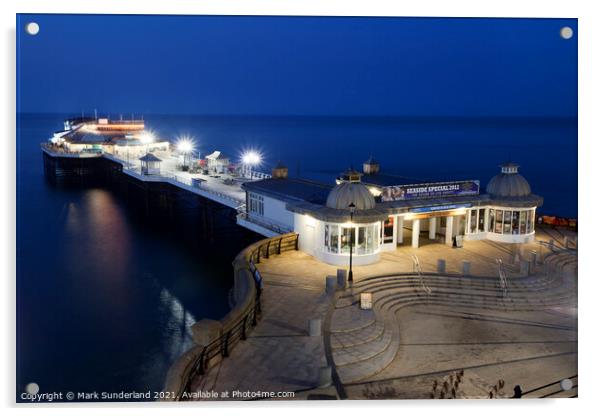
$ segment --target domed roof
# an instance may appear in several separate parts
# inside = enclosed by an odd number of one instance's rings
[[[360,182],[342,182],[334,187],[330,192],[327,198],[326,206],[334,209],[349,210],[349,206],[352,202],[357,210],[366,210],[375,208],[375,199],[374,197],[367,187]]]
[[[511,198],[522,197],[531,195],[531,189],[529,184],[525,178],[521,175],[518,172],[519,165],[510,162],[500,165],[501,173],[493,177],[489,182],[486,189],[488,193],[496,197]]]

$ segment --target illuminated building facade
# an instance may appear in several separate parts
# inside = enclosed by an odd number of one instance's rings
[[[142,156],[149,152],[158,151],[168,151],[170,142],[155,137],[151,132],[147,131],[143,120],[110,120],[106,118],[96,118],[82,117],[65,120],[63,131],[56,132],[49,141],[56,148],[68,153],[88,153],[92,154],[107,153],[126,158],[133,158]]]
[[[239,215],[238,223],[265,236],[273,236],[283,232],[292,231],[298,232],[300,249],[329,264],[346,265],[352,248],[354,264],[360,265],[378,262],[381,252],[395,250],[398,246],[407,245],[418,248],[422,239],[460,246],[462,240],[486,239],[506,243],[526,243],[534,240],[535,211],[543,202],[543,198],[533,194],[527,181],[518,172],[518,165],[509,162],[501,165],[501,172],[489,181],[485,193],[481,193],[479,180],[444,182],[422,182],[398,176],[381,173],[379,164],[372,158],[363,164],[363,174],[350,169],[337,178],[335,186],[282,175],[283,166],[269,179],[243,184],[247,197],[246,212]]]

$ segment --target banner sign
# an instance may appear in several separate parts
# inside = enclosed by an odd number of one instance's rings
[[[439,211],[444,211],[463,208],[470,208],[473,204],[468,203],[464,204],[452,204],[436,206],[432,206],[415,208],[409,210],[410,212],[415,213],[425,213]]]
[[[468,180],[466,181],[445,182],[408,185],[390,186],[383,188],[382,197],[382,202],[392,201],[414,199],[423,199],[450,196],[479,195],[480,182],[477,180]]]

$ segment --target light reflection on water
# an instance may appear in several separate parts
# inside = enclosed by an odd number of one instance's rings
[[[182,354],[187,349],[191,346],[192,334],[191,327],[196,321],[195,317],[188,311],[183,306],[176,297],[174,297],[166,288],[162,288],[160,295],[160,299],[163,309],[168,311],[165,329],[171,333],[171,337],[180,341],[171,345],[168,358],[173,361]]]
[[[170,232],[158,230],[155,223],[135,220],[138,214],[126,205],[124,198],[111,190],[93,187],[76,189],[51,185],[45,181],[39,146],[40,138],[56,128],[62,117],[32,116],[23,121],[19,134],[18,232],[17,323],[17,391],[31,381],[40,384],[40,392],[57,391],[108,391],[161,389],[170,364],[192,344],[189,326],[202,317],[218,319],[227,312],[227,293],[232,283],[231,264],[209,253],[195,251]]]

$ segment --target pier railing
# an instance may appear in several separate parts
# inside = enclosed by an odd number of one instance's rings
[[[262,240],[249,246],[239,253],[233,262],[234,274],[233,296],[235,304],[229,313],[219,321],[202,320],[193,325],[193,336],[197,345],[192,348],[179,358],[172,366],[169,371],[166,382],[164,399],[173,401],[186,400],[186,394],[194,390],[193,382],[201,377],[211,368],[227,357],[235,346],[240,342],[246,340],[248,335],[261,317],[261,296],[263,285],[262,276],[257,266],[262,260],[289,250],[298,250],[298,234],[290,233]]]
[[[169,171],[164,171],[158,174],[148,175],[142,174],[140,166],[132,164],[128,165],[127,162],[115,156],[111,155],[105,153],[103,156],[108,159],[121,164],[123,167],[123,172],[142,181],[164,182],[193,192],[204,196],[211,195],[220,202],[232,207],[238,207],[244,204],[244,200],[235,197],[227,193],[219,191],[213,188],[209,184],[201,185],[202,182],[195,182],[191,177],[181,176]]]
[[[282,234],[288,233],[292,231],[291,226],[272,221],[266,219],[255,215],[251,215],[244,211],[240,210],[237,216],[238,219],[252,223],[268,229],[275,232],[275,233]]]

